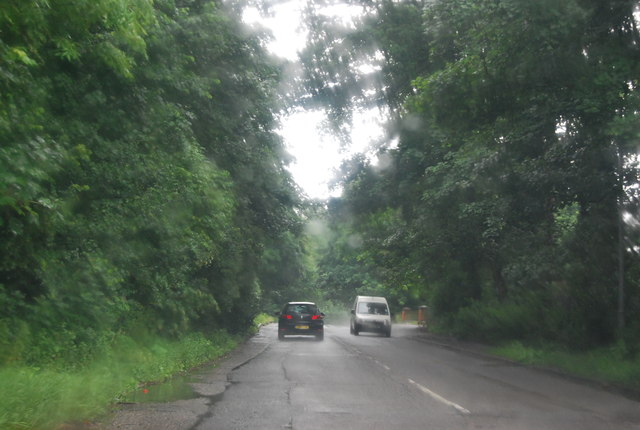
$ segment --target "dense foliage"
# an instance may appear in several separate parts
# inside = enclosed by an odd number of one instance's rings
[[[364,17],[352,31],[331,39],[312,37],[316,44],[306,53],[307,84],[315,93],[317,103],[328,103],[337,112],[380,102],[381,98],[361,97],[376,79],[358,77],[363,52],[380,61],[378,87],[393,114],[387,131],[397,145],[382,151],[378,161],[355,160],[343,167],[344,197],[329,204],[328,218],[336,237],[320,265],[320,283],[344,300],[355,292],[385,292],[399,305],[427,303],[440,326],[457,334],[495,340],[511,339],[550,340],[579,348],[602,344],[622,335],[628,346],[637,345],[640,334],[640,287],[638,283],[637,208],[638,91],[640,42],[636,19],[636,0],[576,0],[564,1],[488,0],[362,1]],[[326,70],[334,82],[318,84],[319,70]],[[315,25],[315,35],[328,30],[329,24]],[[356,55],[350,47],[362,47]]]
[[[84,360],[119,333],[148,332],[177,337],[194,330],[246,329],[265,302],[276,300],[304,282],[305,270],[298,194],[285,167],[285,154],[275,130],[276,93],[282,67],[262,48],[260,37],[246,32],[235,13],[210,0],[7,0],[0,5],[0,305],[0,364],[42,364],[65,358],[68,365]]]
[[[578,347],[607,343],[619,334],[635,345],[640,337],[637,184],[639,36],[633,0],[572,0],[563,2],[511,0],[361,1],[363,17],[345,28],[320,10],[331,2],[310,3],[306,12],[311,44],[301,57],[306,68],[298,103],[308,107],[327,106],[336,129],[344,132],[355,109],[377,105],[389,112],[389,140],[398,143],[382,150],[376,162],[363,156],[344,164],[340,179],[345,195],[328,203],[322,245],[306,242],[299,197],[285,166],[286,155],[274,130],[283,65],[265,53],[260,35],[251,34],[240,23],[240,2],[224,5],[208,0],[6,0],[0,6],[0,308],[0,363],[48,363],[65,356],[67,366],[83,360],[119,333],[151,332],[176,337],[193,330],[243,329],[263,306],[306,295],[313,279],[328,300],[347,304],[356,293],[385,294],[395,306],[428,304],[440,326],[456,333],[494,340],[511,338],[550,339]],[[316,278],[309,276],[316,258],[319,266]],[[320,251],[309,259],[309,247]]]

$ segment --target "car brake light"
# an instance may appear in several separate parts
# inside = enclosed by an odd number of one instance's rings
[[[312,318],[312,320],[317,320],[322,319],[322,316],[320,315],[313,315]]]
[[[287,314],[283,314],[281,317],[281,318],[286,319],[291,319],[293,318],[292,315]]]

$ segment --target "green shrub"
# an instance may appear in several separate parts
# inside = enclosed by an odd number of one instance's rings
[[[494,343],[507,340],[536,338],[544,329],[543,322],[538,311],[538,307],[533,301],[511,302],[493,301],[489,303],[476,302],[459,310],[454,320],[452,330],[454,335],[461,338],[470,338]]]
[[[256,328],[276,321],[276,320],[275,316],[264,313],[261,313],[255,317],[254,320],[254,325]]]

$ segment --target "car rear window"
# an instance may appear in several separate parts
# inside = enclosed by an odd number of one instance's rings
[[[388,309],[386,304],[377,302],[359,302],[358,305],[357,313],[362,314],[387,315],[388,315]]]
[[[285,313],[309,314],[318,314],[318,308],[316,305],[308,304],[288,304],[285,309]]]

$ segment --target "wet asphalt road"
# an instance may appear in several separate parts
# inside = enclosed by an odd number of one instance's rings
[[[503,430],[578,429],[582,430],[625,429],[640,429],[640,402],[571,379],[484,356],[439,346],[420,336],[416,326],[394,325],[391,339],[372,334],[350,335],[348,327],[327,325],[324,342],[310,337],[290,337],[278,342],[275,324],[264,328],[247,346],[254,352],[239,367],[205,378],[199,386],[202,396],[185,403],[195,409],[186,420],[169,425],[173,416],[171,411],[152,428],[209,430],[220,429],[402,429],[498,429]],[[222,394],[209,384],[223,384],[226,378],[226,389]],[[143,428],[123,425],[111,428]],[[141,417],[141,422],[149,423],[150,418]],[[165,404],[163,411],[172,410]]]

